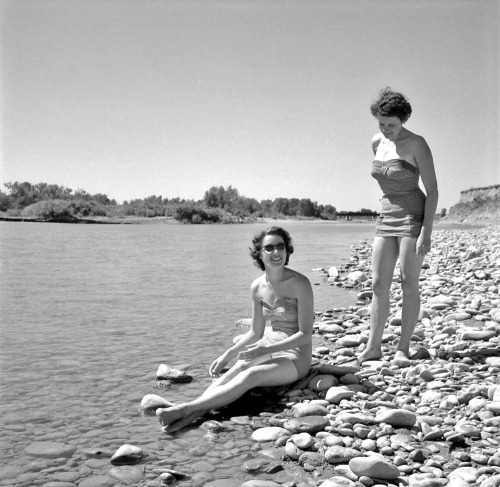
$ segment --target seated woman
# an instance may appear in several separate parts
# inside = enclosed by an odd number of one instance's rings
[[[212,363],[209,369],[210,376],[217,378],[200,397],[189,402],[157,410],[156,414],[167,433],[176,431],[187,425],[210,410],[220,408],[233,402],[254,387],[277,386],[292,383],[304,377],[310,369],[312,356],[312,335],[314,308],[312,287],[307,277],[287,267],[290,256],[294,251],[289,233],[280,227],[273,227],[254,236],[252,243],[251,255],[255,265],[265,272],[251,284],[252,311],[252,321],[249,331]],[[236,362],[227,372],[219,376],[228,363],[236,358]],[[264,334],[266,321],[271,321],[272,329]]]

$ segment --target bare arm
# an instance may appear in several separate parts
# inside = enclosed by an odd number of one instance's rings
[[[249,331],[242,336],[235,344],[228,349],[212,363],[209,369],[209,374],[212,376],[217,376],[224,367],[233,359],[238,356],[240,351],[246,349],[247,346],[256,342],[263,336],[265,328],[265,320],[263,316],[262,307],[257,296],[258,284],[256,279],[252,285],[251,289],[252,301],[252,322]]]
[[[258,288],[257,280],[252,285],[251,291],[252,299],[252,321],[251,326],[248,332],[242,336],[240,340],[230,348],[226,352],[230,359],[236,357],[241,350],[245,349],[247,345],[252,344],[259,340],[264,335],[265,327],[265,320],[263,315],[262,306],[257,294]]]
[[[382,135],[381,133],[377,133],[372,139],[372,149],[375,156],[377,149],[382,137]]]
[[[431,151],[427,143],[422,137],[418,137],[417,141],[413,150],[416,162],[418,166],[427,197],[425,205],[423,225],[417,244],[417,253],[421,255],[425,253],[421,248],[426,246],[430,249],[430,242],[434,219],[438,202],[438,188],[433,159]]]

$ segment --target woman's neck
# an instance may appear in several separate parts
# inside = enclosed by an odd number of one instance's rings
[[[266,268],[265,272],[266,276],[266,280],[268,284],[273,285],[273,284],[283,280],[283,277],[285,273],[285,267],[281,267],[276,269],[270,268]]]

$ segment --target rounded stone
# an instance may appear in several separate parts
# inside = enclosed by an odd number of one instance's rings
[[[458,433],[464,436],[469,437],[475,437],[480,435],[481,431],[481,429],[474,425],[475,424],[464,422],[458,422],[455,427],[454,430]]]
[[[335,464],[344,464],[356,457],[361,456],[361,453],[357,450],[352,448],[346,447],[336,446],[332,446],[326,451],[324,455],[325,459],[328,463]]]
[[[115,485],[116,481],[106,475],[91,475],[93,476],[83,479],[78,485],[78,487],[111,487]]]
[[[293,434],[294,433],[298,433],[305,432],[313,434],[323,430],[328,426],[330,426],[330,422],[329,419],[323,416],[303,416],[305,417],[295,418],[286,421],[283,425],[284,428]]]
[[[397,427],[411,427],[415,425],[417,417],[415,413],[411,411],[404,409],[389,409],[381,412],[375,418],[377,422],[382,423],[386,423],[392,426]]]
[[[285,454],[284,456],[292,460],[297,461],[302,454],[303,453],[304,453],[296,444],[291,441],[287,441],[284,448],[285,448]]]
[[[462,340],[481,341],[486,341],[495,336],[496,332],[493,330],[476,330],[470,329],[464,331],[462,335]]]
[[[71,457],[77,448],[71,445],[67,445],[62,443],[50,442],[33,442],[24,449],[25,453],[31,456],[44,458],[48,458]]]
[[[321,487],[356,487],[358,484],[351,480],[343,476],[333,476],[321,483]]]
[[[400,474],[399,469],[385,460],[377,456],[379,455],[374,455],[369,457],[362,457],[354,458],[349,461],[349,467],[357,476],[364,476],[386,480],[393,480],[398,478]]]
[[[145,465],[140,465],[134,466],[126,465],[124,466],[119,466],[111,468],[109,474],[111,477],[126,485],[135,485],[143,479],[145,475]]]
[[[324,463],[324,459],[322,454],[317,452],[303,452],[299,458],[299,463],[302,467],[306,464],[311,465],[315,467],[322,465]]]
[[[365,439],[367,440],[363,440],[361,444],[361,448],[367,451],[376,451],[377,447],[377,445],[375,441],[371,439]]]
[[[348,274],[347,277],[348,282],[355,283],[360,283],[364,282],[368,279],[365,273],[361,271],[353,271]]]
[[[300,434],[296,434],[291,437],[291,442],[292,442],[298,447],[303,450],[306,450],[310,448],[316,441],[316,439],[312,437],[309,433],[298,433]]]
[[[280,437],[289,434],[288,430],[281,427],[263,427],[265,428],[260,428],[252,432],[251,439],[254,441],[260,442],[275,441]]]
[[[494,401],[496,402],[491,402],[487,404],[486,405],[486,409],[489,411],[494,413],[495,414],[500,414],[500,401]]]
[[[308,416],[325,416],[329,412],[327,408],[319,404],[311,403],[299,403],[292,406],[292,417],[296,418]]]
[[[110,461],[113,465],[134,463],[142,459],[144,455],[143,450],[139,447],[129,444],[124,444],[115,452]]]
[[[342,399],[347,399],[353,396],[356,393],[352,390],[345,386],[341,386],[339,387],[331,387],[327,392],[325,398],[329,403],[334,404],[339,404]]]
[[[154,394],[147,394],[142,398],[140,406],[142,411],[154,411],[159,408],[167,408],[173,406],[174,404],[168,401],[162,397],[158,395]]]

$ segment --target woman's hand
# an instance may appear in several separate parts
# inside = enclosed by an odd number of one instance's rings
[[[209,368],[209,375],[212,377],[219,377],[220,373],[227,364],[229,360],[225,353],[221,355],[214,361],[213,362]]]
[[[267,353],[267,346],[258,342],[253,344],[246,346],[244,350],[240,351],[237,357],[240,360],[250,361]]]
[[[420,255],[425,256],[431,249],[431,240],[430,236],[428,237],[424,237],[421,233],[417,240],[416,245],[416,251],[417,255]]]

